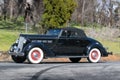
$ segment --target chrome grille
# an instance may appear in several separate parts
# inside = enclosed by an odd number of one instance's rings
[[[21,52],[23,48],[24,42],[25,44],[26,40],[24,37],[20,37],[18,43],[18,50],[17,48],[16,52]]]

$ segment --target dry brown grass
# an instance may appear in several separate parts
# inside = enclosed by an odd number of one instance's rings
[[[0,61],[10,61],[11,60],[10,55],[7,54],[7,52],[0,52]]]
[[[120,34],[118,33],[120,33],[120,29],[116,28],[113,28],[105,27],[103,28],[99,28],[93,29],[95,28],[89,28],[85,29],[86,34],[91,37],[95,38],[99,38],[113,41],[119,41],[115,39],[118,38],[119,38]]]
[[[108,55],[110,56],[101,58],[102,61],[120,61],[120,55]]]
[[[107,57],[103,57],[102,56],[101,61],[105,62],[108,61],[120,61],[120,55],[110,55]],[[47,62],[69,62],[71,61],[67,58],[48,58],[50,59],[45,59],[42,61]],[[87,62],[87,59],[86,58],[82,58],[80,62]]]

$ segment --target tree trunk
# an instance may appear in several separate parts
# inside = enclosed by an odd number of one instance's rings
[[[4,0],[4,8],[3,10],[4,20],[8,19],[7,18],[7,12],[8,4],[8,0]]]
[[[9,7],[10,5],[10,21],[13,17],[13,9],[14,5],[13,7],[14,1],[15,0],[10,0]]]
[[[84,23],[84,15],[85,3],[86,0],[83,0],[82,12],[81,19],[82,17],[81,22],[82,26]]]

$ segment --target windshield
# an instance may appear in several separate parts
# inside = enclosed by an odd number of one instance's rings
[[[47,35],[59,35],[61,31],[61,29],[51,29],[47,31],[46,34]]]

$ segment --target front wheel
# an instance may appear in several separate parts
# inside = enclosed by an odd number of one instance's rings
[[[71,62],[76,63],[77,63],[82,59],[80,58],[69,58]]]
[[[26,57],[24,56],[19,56],[13,55],[11,56],[13,61],[17,63],[23,63],[26,59]]]
[[[94,48],[90,50],[88,58],[87,58],[89,62],[93,63],[97,63],[100,59],[101,57],[101,53],[99,49],[95,48]]]
[[[44,57],[44,53],[43,53],[42,49],[38,48],[39,47],[35,47],[31,49],[28,54],[28,60],[30,63],[37,64],[41,62],[42,61]]]

